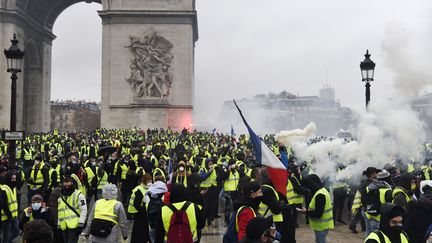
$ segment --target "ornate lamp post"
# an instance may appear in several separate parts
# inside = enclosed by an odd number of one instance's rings
[[[366,108],[367,110],[368,106],[370,99],[370,81],[371,83],[374,79],[374,74],[375,64],[370,58],[371,55],[369,54],[368,49],[365,55],[364,54],[365,58],[360,64],[360,66],[362,77],[362,81],[367,83],[365,84],[366,90]]]
[[[7,60],[7,72],[12,73],[11,78],[12,81],[11,86],[11,94],[10,127],[10,131],[12,132],[16,131],[16,87],[17,73],[21,72],[23,58],[24,56],[24,52],[20,50],[17,44],[20,42],[16,39],[16,35],[14,33],[14,37],[11,41],[12,44],[7,51],[5,48],[4,53]],[[16,147],[15,140],[9,140],[9,166],[14,165],[16,158]]]

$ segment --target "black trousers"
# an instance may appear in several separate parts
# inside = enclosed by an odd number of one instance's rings
[[[296,241],[295,230],[296,232],[296,218],[294,218],[294,215],[295,207],[290,205],[287,205],[282,211],[283,218],[283,222],[277,223],[275,223],[276,228],[281,235],[281,243],[295,243]]]
[[[204,210],[208,224],[214,220],[217,213],[217,208],[219,197],[218,187],[211,186],[208,190],[206,194],[204,196]]]
[[[148,223],[146,214],[138,212],[134,216],[134,221],[133,225],[131,238],[130,243],[145,243],[150,242],[149,231]]]
[[[336,188],[338,189],[334,189],[333,194],[334,197],[333,214],[334,219],[338,220],[342,220],[342,215],[345,203],[345,201],[347,194],[347,190],[343,188]]]

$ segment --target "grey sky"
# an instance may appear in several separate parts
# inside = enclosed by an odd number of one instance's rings
[[[399,64],[406,63],[416,70],[411,72],[422,72],[431,64],[432,22],[432,2],[428,0],[407,1],[403,0],[325,0],[269,0],[197,0],[199,32],[200,38],[196,45],[195,80],[195,109],[201,114],[218,112],[224,100],[235,98],[250,97],[258,93],[278,92],[283,90],[302,95],[317,95],[320,88],[327,82],[336,89],[336,96],[344,106],[364,106],[364,86],[361,82],[359,63],[363,60],[365,51],[369,49],[376,64],[375,81],[372,85],[372,103],[394,96],[394,81],[398,75],[403,77],[405,66]],[[82,3],[73,6],[65,11],[55,23],[54,32],[58,37],[53,44],[52,99],[76,98],[81,99],[100,100],[101,44],[101,20],[95,11],[102,7],[97,4],[87,4]],[[405,57],[407,61],[397,61]],[[417,75],[423,78],[430,75]]]

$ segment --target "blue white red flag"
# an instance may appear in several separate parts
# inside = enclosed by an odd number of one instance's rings
[[[270,178],[276,191],[280,192],[282,195],[286,195],[286,188],[288,180],[288,173],[287,168],[265,144],[260,137],[256,135],[247,122],[242,113],[242,112],[234,100],[234,103],[239,112],[242,119],[245,124],[250,135],[251,140],[254,147],[254,151],[257,162],[267,167],[267,171]]]

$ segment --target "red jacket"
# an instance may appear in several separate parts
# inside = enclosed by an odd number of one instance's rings
[[[238,241],[241,241],[246,235],[246,228],[249,221],[255,217],[256,217],[255,213],[251,208],[247,207],[246,207],[239,213],[238,218]]]

